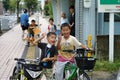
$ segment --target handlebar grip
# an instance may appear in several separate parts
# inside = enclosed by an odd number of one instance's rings
[[[14,58],[14,60],[18,61],[19,59],[18,58]]]
[[[25,59],[19,58],[14,58],[14,60],[19,61],[25,61]]]
[[[61,50],[64,52],[68,52],[69,53],[73,52],[73,50]]]

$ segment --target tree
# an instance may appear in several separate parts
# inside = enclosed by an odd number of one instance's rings
[[[8,10],[10,6],[9,3],[11,1],[7,0],[3,0],[2,2],[3,4],[3,8],[4,6],[6,13],[7,11]]]
[[[49,15],[48,10],[49,12],[49,8],[48,4],[44,6],[44,13],[46,16]]]
[[[1,26],[0,24],[0,33],[2,33]],[[0,23],[1,25],[1,21]]]
[[[47,16],[50,15],[48,16],[53,17],[53,15],[52,4],[51,0],[45,2],[44,10],[45,12],[43,13]]]
[[[30,15],[30,12],[34,13],[32,12],[35,11],[37,8],[38,4],[38,0],[24,0],[25,4],[26,8],[27,7],[29,15]]]
[[[16,0],[17,12],[17,22],[19,22],[19,4],[21,0]]]
[[[16,2],[12,0],[10,0],[10,6],[9,10],[12,12],[15,12],[16,6]]]
[[[52,3],[50,0],[48,4],[49,8],[49,16],[52,17],[53,17],[53,14]]]

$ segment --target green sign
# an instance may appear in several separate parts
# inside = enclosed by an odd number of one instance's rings
[[[103,5],[120,5],[120,0],[100,0],[100,4]]]
[[[98,12],[104,12],[108,13],[109,12],[119,12],[120,14],[120,0],[98,0]]]

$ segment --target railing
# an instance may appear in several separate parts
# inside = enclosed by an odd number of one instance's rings
[[[0,19],[1,23],[1,29],[4,30],[10,29],[14,27],[14,26],[17,22],[17,20],[16,16],[5,16],[1,17],[1,21]]]

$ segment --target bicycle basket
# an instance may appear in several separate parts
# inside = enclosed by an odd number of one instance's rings
[[[27,69],[34,71],[41,71],[42,70],[42,66],[41,65],[31,64],[26,64],[25,63],[24,68]]]
[[[79,68],[83,70],[92,70],[94,67],[96,60],[95,58],[91,57],[75,57],[76,62],[78,67]]]
[[[29,64],[25,64],[24,67],[24,76],[28,78],[28,79],[32,79],[34,77],[31,77],[30,72],[29,74],[27,70],[31,71],[31,73],[34,72],[42,71],[42,69],[41,65]],[[38,77],[39,77],[39,76],[38,75]]]

